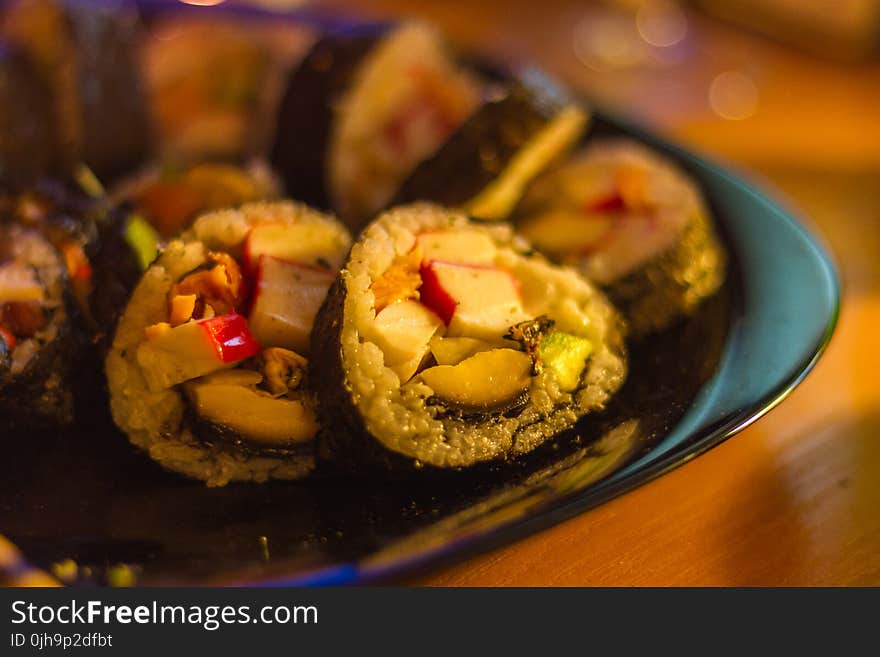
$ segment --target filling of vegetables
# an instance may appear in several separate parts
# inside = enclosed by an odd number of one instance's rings
[[[459,127],[478,105],[480,92],[478,81],[455,65],[446,54],[438,36],[425,26],[413,24],[402,26],[380,44],[364,65],[353,88],[341,104],[337,126],[330,145],[330,185],[334,203],[345,218],[363,218],[371,215],[387,203],[402,180],[421,160],[433,153],[453,131]]]
[[[0,248],[0,374],[16,375],[24,371],[33,358],[45,344],[51,341],[57,335],[57,327],[50,319],[54,311],[60,309],[61,283],[63,276],[63,264],[50,244],[35,234],[13,226],[5,236],[6,241]]]
[[[523,201],[519,229],[537,248],[559,261],[580,266],[590,278],[604,286],[633,271],[672,246],[696,210],[697,204],[693,191],[680,175],[642,150],[619,144],[586,151],[537,182]]]
[[[424,232],[416,236],[412,250],[397,257],[372,284],[375,314],[372,323],[364,329],[364,336],[382,349],[385,365],[396,373],[402,385],[425,385],[450,407],[481,410],[501,410],[525,396],[535,375],[546,369],[553,373],[561,390],[570,392],[578,388],[593,347],[580,327],[587,327],[588,321],[576,307],[560,302],[557,307],[547,307],[547,294],[530,278],[528,268],[514,269],[501,263],[504,259],[489,235],[477,229],[452,229]]]
[[[332,266],[338,263],[338,244],[332,244],[313,226],[267,222],[254,225],[246,236],[238,259],[226,251],[208,252],[204,262],[180,278],[169,292],[167,320],[145,328],[145,339],[138,348],[137,359],[149,388],[156,391],[179,386],[198,418],[240,442],[259,448],[284,449],[312,440],[317,430],[312,398],[305,385],[309,337],[314,318],[336,273]]]
[[[162,238],[170,238],[180,233],[195,217],[208,211],[236,206],[249,202],[273,197],[275,193],[274,182],[267,173],[255,167],[245,168],[225,163],[205,162],[181,169],[166,165],[158,174],[150,174],[131,181],[116,191],[117,196],[132,200],[137,209]]]

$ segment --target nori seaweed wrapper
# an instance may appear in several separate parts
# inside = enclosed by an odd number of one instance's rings
[[[90,256],[93,275],[92,283],[93,287],[89,299],[89,308],[91,324],[91,338],[102,358],[109,348],[115,326],[144,270],[141,262],[127,234],[127,230],[132,216],[130,210],[123,206],[109,209],[105,220],[99,224],[97,240]]]
[[[37,76],[35,67],[25,52],[8,42],[0,41],[0,186],[9,189],[21,188],[58,167],[62,159],[59,153],[60,142],[54,118],[51,92],[45,82]]]
[[[79,3],[67,6],[66,11],[77,67],[77,89],[82,125],[80,137],[80,159],[104,180],[129,172],[145,160],[151,149],[151,131],[148,105],[139,66],[139,54],[142,35],[142,28],[136,5],[126,1],[119,0],[100,4]]]
[[[641,336],[664,329],[683,317],[690,315],[703,300],[715,293],[723,282],[725,274],[725,255],[709,219],[701,212],[690,220],[674,245],[643,266],[608,285],[604,290],[621,310],[629,322],[633,336]]]
[[[319,401],[320,419],[325,426],[319,435],[317,456],[326,471],[357,472],[363,469],[412,474],[416,469],[412,459],[388,450],[370,436],[364,417],[356,407],[346,387],[346,375],[341,346],[342,318],[347,290],[342,277],[337,277],[317,315],[312,334],[312,354],[310,377],[314,384]],[[328,429],[325,422],[329,419],[333,426]]]
[[[105,2],[59,2],[48,0],[20,1],[8,3],[5,10],[2,35],[25,53],[31,64],[30,73],[49,96],[40,100],[47,110],[36,116],[46,135],[53,135],[55,152],[53,166],[41,166],[37,173],[44,175],[69,175],[78,163],[85,163],[100,177],[106,180],[130,171],[140,164],[150,152],[152,139],[148,107],[142,81],[138,55],[142,33],[137,5],[127,0],[113,0]]]
[[[419,164],[401,185],[388,207],[418,201],[429,201],[452,207],[464,207],[504,173],[511,161],[527,147],[543,129],[565,110],[572,107],[571,100],[549,79],[533,70],[528,70],[523,73],[494,83],[484,104],[458,129],[436,153]],[[562,151],[566,150],[580,135],[579,130],[572,134]],[[564,153],[560,152],[541,166],[547,166]],[[518,199],[510,199],[509,209],[513,209]],[[494,219],[505,218],[500,216],[483,216],[479,218]]]
[[[337,102],[348,90],[360,65],[387,32],[388,25],[371,25],[335,31],[327,34],[318,41],[290,77],[278,109],[275,136],[270,155],[271,164],[279,174],[289,195],[311,205],[325,210],[330,208],[327,157]]]

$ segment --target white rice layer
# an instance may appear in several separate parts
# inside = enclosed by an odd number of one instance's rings
[[[346,291],[341,339],[342,359],[347,372],[345,385],[369,432],[388,449],[419,462],[442,467],[454,467],[528,452],[587,413],[601,408],[624,381],[627,368],[623,347],[621,318],[603,294],[572,269],[550,265],[543,257],[529,254],[529,247],[504,224],[487,225],[483,228],[498,247],[496,264],[512,271],[520,283],[526,310],[532,317],[547,313],[561,330],[591,339],[593,350],[580,388],[572,393],[562,391],[548,368],[532,379],[527,406],[513,418],[497,413],[477,423],[449,413],[432,402],[433,390],[416,378],[402,385],[393,370],[384,365],[384,352],[365,335],[375,316],[372,282],[388,268],[397,256],[409,253],[419,232],[448,228],[478,226],[461,213],[426,203],[392,209],[369,226],[353,248],[343,275]]]

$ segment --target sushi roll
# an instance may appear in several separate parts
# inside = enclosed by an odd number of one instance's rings
[[[553,163],[561,159],[582,135],[589,118],[586,109],[574,102],[549,78],[535,70],[527,69],[500,86],[496,84],[485,103],[435,154],[421,162],[402,184],[394,197],[393,204],[428,201],[462,209],[472,216],[486,220],[507,219],[529,184]]]
[[[0,187],[8,190],[25,187],[58,167],[60,142],[54,123],[50,90],[36,74],[33,64],[25,52],[8,42],[0,41]]]
[[[505,223],[486,224],[473,221],[460,212],[429,204],[415,204],[391,209],[367,227],[351,251],[318,316],[312,338],[312,376],[319,398],[319,454],[349,471],[430,469],[443,470],[463,468],[483,462],[514,458],[531,451],[589,413],[602,409],[624,380],[627,370],[621,319],[604,295],[573,270],[556,266],[537,255]]]
[[[73,395],[68,383],[79,348],[72,329],[70,299],[65,264],[60,254],[41,232],[5,221],[0,226],[0,433],[57,429],[69,426],[74,418]]]
[[[116,186],[111,195],[117,203],[128,204],[154,228],[162,238],[168,239],[179,235],[196,217],[209,211],[233,207],[249,202],[268,200],[278,197],[279,184],[269,170],[258,162],[245,166],[217,161],[208,161],[181,167],[172,165],[154,166],[122,182]]]
[[[122,206],[116,205],[105,195],[101,184],[88,169],[81,167],[75,179],[41,179],[19,192],[0,195],[0,213],[7,220],[40,232],[59,254],[65,267],[68,288],[73,305],[75,330],[93,347],[98,347],[98,361],[102,360],[109,336],[120,312],[146,267],[155,258],[159,238],[146,222]]]
[[[142,28],[136,3],[125,0],[114,0],[107,2],[66,2],[58,0],[14,0],[5,7],[2,24],[2,35],[27,54],[37,75],[51,95],[51,124],[58,137],[58,157],[70,164],[83,162],[103,180],[125,173],[145,158],[150,149],[151,129],[144,86],[140,72],[139,51]]]
[[[144,70],[159,155],[163,160],[192,160],[217,159],[237,161],[264,154],[273,130],[274,116],[282,87],[293,65],[302,58],[314,39],[311,29],[292,21],[260,19],[250,15],[246,21],[214,12],[205,14],[172,11],[151,17],[150,27],[144,47]]]
[[[483,82],[453,59],[437,33],[423,24],[408,23],[397,26],[368,26],[333,32],[320,39],[290,78],[280,104],[270,162],[279,172],[289,194],[319,207],[334,209],[353,230],[361,227],[389,202],[401,182],[420,161],[433,153],[480,105]]]
[[[307,373],[312,321],[349,248],[350,238],[344,227],[329,216],[292,202],[256,203],[200,216],[182,238],[171,242],[141,279],[117,326],[114,341],[105,363],[113,419],[134,443],[165,468],[218,486],[231,481],[258,481],[300,478],[313,467],[313,439],[318,427]]]
[[[516,222],[519,230],[540,250],[557,261],[578,267],[586,276],[604,288],[625,315],[633,335],[638,336],[661,330],[694,311],[700,302],[716,292],[725,278],[725,255],[717,237],[706,206],[696,185],[675,165],[644,146],[628,140],[616,139],[591,142],[585,149],[535,183],[517,211]]]

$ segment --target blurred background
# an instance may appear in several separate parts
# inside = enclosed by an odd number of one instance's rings
[[[878,383],[880,304],[880,3],[876,0],[625,0],[598,2],[567,0],[515,0],[470,2],[336,1],[304,4],[371,18],[412,17],[434,21],[460,46],[507,60],[534,61],[604,108],[633,117],[678,142],[742,170],[795,209],[829,245],[837,260],[845,292],[841,321],[828,352],[812,375],[783,405],[741,435],[678,471],[588,514],[509,547],[419,581],[431,584],[880,584],[880,387]]]
[[[419,579],[423,584],[612,585],[723,585],[880,584],[880,387],[877,376],[880,348],[880,88],[880,0],[482,0],[478,2],[383,0],[180,0],[183,4],[203,6],[206,17],[214,4],[247,5],[357,19],[415,18],[432,22],[463,49],[505,61],[536,63],[601,108],[641,122],[672,140],[740,170],[793,208],[833,251],[845,289],[842,316],[830,348],[818,367],[784,404],[744,432],[686,466],[590,512],[514,544]],[[161,91],[154,109],[162,136],[183,151],[209,143],[220,152],[268,138],[250,133],[241,115],[255,103],[254,72],[271,68],[253,41],[227,31],[218,50],[218,32],[202,31],[176,49],[180,26],[156,25],[146,59],[150,86]],[[308,46],[309,34],[292,34],[269,23],[260,34],[261,46],[271,41],[284,65],[296,60]],[[222,108],[209,107],[206,98],[216,100],[215,77],[225,80]],[[215,66],[222,76],[204,74]],[[192,56],[205,50],[213,57]]]
[[[815,222],[840,258],[850,295],[877,281],[876,257],[880,250],[880,89],[880,0],[602,0],[515,0],[474,2],[382,0],[225,0],[266,7],[326,11],[364,19],[415,18],[435,22],[458,46],[504,60],[535,62],[602,107],[633,118],[690,147],[747,170],[778,189]],[[218,4],[217,0],[187,0],[195,4]]]

